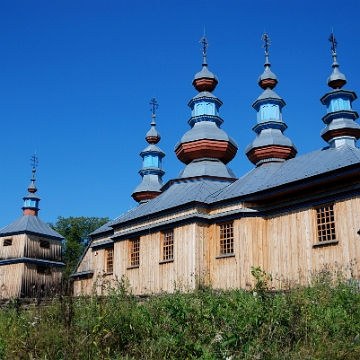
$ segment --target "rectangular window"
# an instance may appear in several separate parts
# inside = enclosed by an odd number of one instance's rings
[[[50,243],[49,241],[40,239],[40,247],[42,248],[49,249],[50,247]]]
[[[233,254],[234,252],[234,239],[233,226],[233,222],[229,223],[227,223],[219,225],[220,229],[220,256],[224,255]]]
[[[107,273],[111,273],[113,272],[113,268],[114,252],[114,248],[107,248],[109,249],[105,249],[106,263],[106,271]]]
[[[6,238],[8,239],[4,239],[3,244],[3,246],[11,246],[12,244],[12,238]]]
[[[130,266],[139,266],[140,262],[140,238],[138,238],[130,240]]]
[[[162,261],[166,261],[173,260],[174,258],[174,233],[173,229],[168,231],[162,233]]]
[[[317,234],[318,242],[323,242],[332,241],[336,240],[335,227],[334,211],[333,204],[329,204],[322,207],[316,208],[317,220]]]

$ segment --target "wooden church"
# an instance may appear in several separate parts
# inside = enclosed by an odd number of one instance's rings
[[[252,105],[258,115],[254,128],[255,140],[246,147],[245,153],[254,166],[250,172],[238,178],[227,165],[237,153],[238,145],[221,127],[223,120],[220,116],[221,100],[213,94],[218,82],[217,78],[207,67],[207,42],[205,37],[201,40],[203,47],[203,69],[195,75],[192,83],[198,94],[188,102],[191,109],[190,128],[175,146],[175,153],[185,167],[177,177],[163,184],[162,158],[166,155],[158,146],[161,137],[156,128],[155,118],[156,102],[152,100],[153,112],[151,128],[146,135],[147,146],[141,153],[143,164],[141,171],[142,181],[132,195],[139,205],[106,224],[91,234],[91,241],[73,273],[75,295],[101,292],[103,281],[113,283],[117,279],[126,278],[135,294],[149,294],[163,291],[172,292],[177,288],[194,289],[199,282],[221,289],[232,288],[246,288],[252,284],[251,266],[260,267],[272,274],[274,287],[286,286],[288,281],[306,282],[313,272],[324,268],[342,266],[346,276],[360,276],[360,265],[355,262],[360,259],[360,149],[355,146],[360,136],[360,127],[356,122],[358,115],[352,108],[352,103],[357,97],[355,92],[343,89],[347,80],[339,70],[334,35],[330,39],[332,45],[333,69],[328,81],[330,89],[320,100],[326,108],[321,135],[327,145],[298,157],[296,145],[284,133],[287,127],[281,113],[285,102],[274,90],[278,82],[276,75],[271,71],[268,52],[269,38],[264,33],[265,68],[258,80],[262,92]]]
[[[61,288],[62,274],[62,269],[65,265],[62,261],[62,243],[63,237],[58,233],[51,229],[49,225],[42,221],[38,215],[40,198],[35,195],[37,189],[35,185],[35,170],[37,159],[34,155],[31,183],[28,188],[29,194],[23,198],[24,203],[22,216],[9,225],[0,230],[0,299],[17,298],[27,298],[51,296],[58,292]]]

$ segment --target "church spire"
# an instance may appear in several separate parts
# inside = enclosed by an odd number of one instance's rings
[[[142,182],[137,186],[132,195],[135,201],[140,202],[145,202],[154,198],[160,194],[163,185],[162,181],[162,177],[165,173],[162,169],[162,158],[166,155],[160,148],[155,145],[160,141],[161,137],[160,133],[157,131],[155,119],[156,117],[156,111],[159,105],[154,97],[150,102],[151,108],[150,110],[152,114],[151,128],[147,133],[145,137],[146,141],[150,144],[139,154],[143,159],[143,167],[139,172],[142,177]]]
[[[270,37],[265,33],[261,38],[264,42],[265,58],[264,71],[258,80],[259,85],[264,91],[256,101],[252,105],[257,112],[257,124],[253,129],[258,136],[252,143],[247,146],[245,152],[250,161],[257,166],[267,162],[282,162],[296,156],[297,151],[296,147],[290,139],[282,133],[288,128],[282,119],[282,108],[286,105],[283,99],[276,94],[273,90],[276,86],[278,82],[276,75],[270,70],[269,54],[268,49],[270,45]]]
[[[209,45],[205,36],[201,38],[203,59],[202,70],[196,74],[192,84],[199,93],[191,99],[188,105],[191,109],[191,118],[187,121],[192,129],[185,133],[179,142],[175,145],[175,153],[179,160],[187,165],[185,169],[180,173],[179,178],[191,178],[205,176],[209,176],[235,179],[234,173],[225,164],[232,160],[236,154],[238,147],[235,141],[224,131],[219,128],[223,122],[219,115],[219,110],[222,105],[222,101],[212,94],[218,83],[217,77],[207,69],[207,48]]]
[[[336,50],[338,44],[333,33],[331,33],[329,40],[332,44],[331,46],[333,61],[332,67],[333,71],[327,82],[329,87],[334,89],[324,95],[320,100],[327,108],[327,113],[322,119],[327,126],[321,131],[321,135],[324,140],[328,142],[329,146],[334,148],[339,147],[345,144],[352,146],[356,146],[356,142],[360,137],[360,126],[354,121],[359,117],[357,113],[352,110],[352,103],[357,97],[355,92],[341,89],[346,83],[346,77],[338,70],[339,66],[337,59],[337,54]]]
[[[39,198],[34,194],[37,192],[37,188],[35,184],[35,176],[36,168],[38,165],[38,159],[35,151],[35,153],[31,158],[32,173],[32,177],[30,180],[31,182],[28,188],[29,194],[23,198],[24,202],[24,206],[22,207],[23,211],[23,215],[32,215],[36,216],[38,215],[40,198]]]

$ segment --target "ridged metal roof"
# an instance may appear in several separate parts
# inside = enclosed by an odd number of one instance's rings
[[[210,203],[253,194],[257,192],[274,188],[287,184],[303,180],[356,164],[360,164],[360,149],[346,145],[339,148],[324,148],[286,161],[282,163],[272,163],[264,164],[254,169],[232,184],[217,193],[210,196],[206,201]]]
[[[9,225],[0,230],[0,236],[12,235],[16,234],[25,233],[34,233],[40,235],[48,236],[59,239],[64,239],[64,237],[55,231],[47,224],[43,221],[37,216],[31,215],[24,215],[19,218]]]
[[[157,197],[146,203],[141,204],[115,219],[111,224],[112,225],[120,224],[131,220],[153,214],[193,202],[204,202],[207,197],[225,186],[229,184],[229,182],[203,179],[198,179],[198,180],[175,182],[167,189]]]
[[[212,158],[201,158],[193,160],[179,173],[178,178],[187,178],[203,176],[213,176],[225,178],[231,178],[236,179],[236,176],[232,170],[226,166],[223,162],[218,159]]]

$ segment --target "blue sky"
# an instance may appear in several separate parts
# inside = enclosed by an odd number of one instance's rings
[[[131,199],[131,193],[140,182],[141,152],[147,144],[143,137],[150,128],[151,118],[149,102],[154,95],[160,105],[157,112],[157,128],[163,137],[158,146],[167,154],[164,160],[164,182],[176,177],[184,166],[176,157],[173,150],[175,145],[189,128],[190,109],[186,105],[197,93],[191,84],[194,74],[201,70],[202,57],[199,42],[205,28],[209,43],[208,54],[209,69],[219,77],[219,84],[214,92],[223,102],[220,115],[224,121],[222,128],[237,141],[239,148],[237,155],[228,165],[239,178],[254,167],[244,155],[245,148],[256,137],[252,129],[256,122],[256,113],[250,106],[262,92],[256,81],[263,70],[264,56],[261,39],[265,29],[271,39],[270,63],[280,82],[275,90],[287,104],[283,111],[283,119],[289,127],[285,133],[297,146],[300,155],[326,146],[319,134],[324,125],[321,120],[327,111],[319,100],[329,89],[325,81],[331,73],[332,56],[328,39],[333,26],[338,44],[338,62],[348,81],[346,89],[360,92],[360,35],[359,26],[360,4],[358,0],[337,1],[329,0],[317,1],[207,0],[128,1],[116,0],[42,0],[0,0],[0,119],[1,125],[0,228],[7,225],[21,215],[22,197],[26,195],[31,175],[30,158],[36,149],[39,160],[36,176],[41,210],[39,214],[44,221],[55,222],[58,216],[93,216],[114,218],[138,204]],[[354,110],[360,111],[360,101],[353,104]]]

